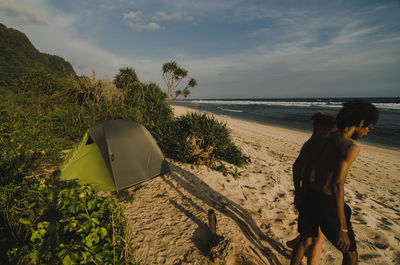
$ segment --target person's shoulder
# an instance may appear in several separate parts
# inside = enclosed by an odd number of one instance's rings
[[[352,141],[351,140],[351,144],[350,142],[348,147],[349,151],[348,149],[349,152],[354,152],[358,154],[360,150],[360,148],[357,144]]]
[[[310,141],[311,143],[312,138],[309,139],[305,142],[304,143],[301,148],[301,153],[303,152],[307,152],[310,146]]]
[[[358,150],[360,149],[358,145],[353,141],[349,139],[346,139],[343,143],[344,147],[345,147],[349,150]]]
[[[344,148],[345,156],[346,160],[354,160],[358,155],[360,151],[360,147],[357,144],[350,140],[349,140],[344,144]]]

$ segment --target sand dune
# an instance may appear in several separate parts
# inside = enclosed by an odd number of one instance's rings
[[[290,251],[284,243],[297,235],[297,213],[293,206],[293,190],[291,168],[302,144],[310,135],[305,133],[217,116],[219,120],[225,121],[232,132],[233,139],[252,160],[244,169],[243,176],[238,180],[203,166],[195,166],[170,160],[172,172],[151,180],[138,187],[131,188],[126,194],[133,199],[124,202],[127,215],[131,223],[136,258],[140,264],[289,264]],[[400,264],[400,186],[400,152],[361,144],[361,152],[349,174],[345,190],[345,199],[353,211],[353,226],[355,230],[361,264]],[[225,261],[211,260],[208,256],[210,250],[209,243],[212,238],[207,227],[207,213],[210,208],[215,210],[218,224],[217,234],[230,240],[233,253]],[[329,243],[325,243],[320,264],[341,264],[341,254]],[[175,106],[175,115],[181,115],[191,110],[185,107]]]

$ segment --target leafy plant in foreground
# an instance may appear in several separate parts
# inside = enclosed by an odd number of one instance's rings
[[[90,186],[80,186],[75,181],[69,182],[54,180],[50,181],[38,177],[29,179],[18,185],[8,185],[0,188],[0,201],[3,220],[2,237],[13,238],[6,251],[9,264],[28,262],[38,264],[132,264],[132,253],[126,219],[123,214],[123,207],[118,205],[114,197],[99,197]]]
[[[21,129],[21,124],[17,123],[13,125],[6,123],[0,123],[0,185],[4,185],[10,183],[23,181],[22,178],[34,170],[39,166],[40,160],[46,153],[46,151],[40,148],[35,142],[31,142],[31,136],[29,132]]]
[[[230,169],[229,172],[233,177],[236,180],[238,180],[242,174],[243,172],[244,171],[240,171],[237,167],[233,167],[235,168]]]

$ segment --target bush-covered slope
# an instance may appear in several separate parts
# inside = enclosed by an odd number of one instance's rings
[[[71,64],[60,57],[55,55],[51,55],[39,52],[32,44],[25,34],[17,30],[7,27],[0,23],[0,86],[11,86],[15,84],[16,80],[22,79],[33,72],[41,72],[52,76],[57,79],[63,79],[70,75],[77,76]]]
[[[88,128],[103,120],[118,119],[133,120],[145,126],[157,141],[166,156],[184,162],[213,166],[215,161],[226,161],[239,166],[246,163],[246,158],[232,140],[229,129],[223,124],[209,116],[196,113],[174,118],[171,107],[166,100],[167,96],[156,84],[140,82],[133,68],[121,68],[114,80],[97,78],[94,70],[91,76],[77,76],[69,63],[59,57],[41,53],[36,50],[24,34],[0,24],[0,259],[2,264],[134,264],[131,235],[121,207],[117,205],[115,198],[98,196],[92,187],[79,185],[75,182],[63,182],[52,176],[42,174],[41,169],[48,166],[53,169],[63,160],[63,150],[72,148]]]

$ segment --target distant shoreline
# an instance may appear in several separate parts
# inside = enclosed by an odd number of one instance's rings
[[[310,118],[316,111],[323,111],[331,114],[335,116],[340,109],[344,101],[352,100],[349,98],[340,98],[332,99],[328,98],[320,99],[316,98],[312,99],[263,99],[237,99],[233,100],[229,99],[217,100],[192,100],[180,101],[176,105],[204,111],[217,115],[229,117],[245,121],[251,121],[260,124],[271,125],[308,133],[312,133],[312,127],[310,123]],[[400,125],[398,121],[400,118],[400,98],[364,98],[370,100],[377,106],[380,111],[380,117],[378,122],[375,127],[374,133],[370,134],[359,142],[363,144],[367,144],[396,151],[400,151]]]
[[[303,130],[289,127],[282,125],[270,124],[257,121],[254,121],[240,118],[236,117],[232,117],[225,115],[215,114],[215,113],[204,110],[192,108],[187,106],[177,105],[176,104],[172,106],[174,107],[178,107],[180,109],[185,110],[185,114],[188,111],[201,112],[216,116],[218,117],[231,119],[244,122],[247,123],[265,126],[273,128],[275,128],[278,130],[286,130],[291,131],[294,133],[301,134],[307,136],[311,136],[312,131],[311,128],[311,123],[310,126],[310,130]],[[389,146],[381,145],[373,143],[368,142],[368,143],[357,141],[355,141],[358,145],[380,149],[390,152],[398,153],[399,157],[400,155],[400,149],[394,148],[390,148]],[[178,114],[174,109],[174,113],[180,115],[181,115],[182,110],[178,111]]]

